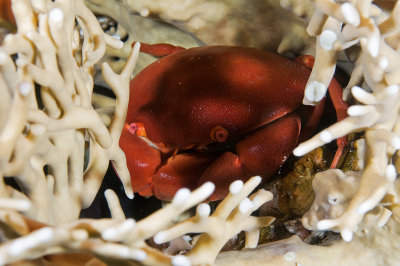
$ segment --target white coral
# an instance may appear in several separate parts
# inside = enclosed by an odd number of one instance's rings
[[[128,99],[130,77],[137,59],[139,46],[132,53],[124,70],[118,75],[112,72],[107,64],[103,64],[103,76],[118,97],[114,116],[108,128],[91,105],[94,84],[92,74],[94,64],[104,55],[106,44],[115,48],[121,47],[121,42],[103,33],[93,13],[84,5],[83,1],[43,1],[14,1],[13,6],[18,32],[6,36],[0,48],[0,82],[1,104],[8,107],[1,116],[0,141],[0,195],[4,197],[24,199],[30,203],[31,208],[25,210],[26,215],[39,221],[51,224],[59,224],[77,219],[83,206],[89,206],[97,193],[110,159],[119,169],[128,195],[133,196],[129,174],[125,164],[125,157],[118,145],[120,133],[124,124]],[[22,191],[15,189],[4,182],[5,177],[14,177]],[[86,144],[90,146],[89,167],[84,169],[84,157]],[[77,32],[82,28],[82,38]]]
[[[209,209],[201,212],[205,205],[200,203],[209,197],[214,192],[214,184],[206,183],[192,192],[184,188],[178,191],[170,204],[138,222],[123,217],[122,210],[118,203],[118,199],[115,193],[111,191],[106,192],[109,205],[113,207],[113,219],[82,219],[55,227],[50,227],[42,224],[38,230],[30,232],[28,228],[31,221],[25,219],[21,214],[13,213],[17,216],[14,220],[20,219],[21,226],[27,229],[21,237],[4,243],[0,246],[0,263],[4,264],[23,259],[32,259],[39,258],[56,250],[60,253],[81,252],[88,252],[96,256],[117,260],[127,260],[140,262],[146,265],[167,265],[182,262],[197,265],[206,263],[212,264],[225,242],[243,230],[247,232],[246,247],[255,247],[258,241],[259,228],[267,226],[275,220],[271,217],[254,217],[250,214],[264,203],[272,199],[272,193],[261,190],[246,198],[260,182],[261,177],[252,177],[238,192],[229,194],[210,217]],[[166,254],[152,249],[145,244],[145,240],[153,237],[156,242],[162,243],[187,233],[199,233],[203,232],[198,238],[191,251],[185,256],[170,256]],[[196,216],[171,226],[175,217],[196,205],[199,206]]]
[[[312,84],[318,82],[323,85],[320,92],[308,93],[312,95],[325,92],[335,69],[337,57],[339,53],[357,45],[362,49],[356,54],[350,54],[355,61],[355,67],[345,93],[348,98],[350,91],[359,104],[351,106],[348,110],[349,117],[324,130],[309,140],[299,145],[293,152],[297,155],[302,155],[323,144],[350,133],[365,130],[366,149],[365,166],[361,175],[360,185],[343,212],[338,216],[328,220],[324,220],[317,226],[309,226],[316,229],[334,229],[340,231],[344,239],[351,240],[352,233],[361,221],[365,213],[377,206],[386,194],[394,191],[394,184],[397,174],[391,160],[395,151],[400,148],[399,130],[400,126],[399,114],[400,106],[400,64],[399,66],[400,52],[398,42],[399,33],[400,1],[396,2],[393,9],[387,14],[369,1],[362,1],[339,3],[323,0],[317,0],[316,5],[316,10],[311,19],[308,28],[310,34],[317,36],[317,49],[315,66],[310,76],[306,90],[306,97],[308,90],[317,90]],[[315,103],[318,99],[304,97],[304,103]],[[397,203],[399,199],[395,198],[393,203]],[[331,174],[326,172],[327,177]]]

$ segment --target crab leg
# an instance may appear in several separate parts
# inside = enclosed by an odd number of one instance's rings
[[[152,44],[141,43],[140,52],[146,53],[154,56],[161,57],[170,55],[181,51],[186,50],[186,49],[182,47],[164,43]],[[132,44],[132,48],[134,46],[135,42]]]
[[[344,101],[342,96],[343,92],[342,88],[338,82],[333,78],[328,88],[330,97],[336,112],[337,121],[340,121],[347,117],[347,112],[348,106],[346,102]],[[337,149],[334,157],[331,164],[330,168],[336,168],[338,162],[343,152],[343,150],[347,144],[347,136],[344,136],[337,139]],[[315,58],[309,55],[303,55],[296,58],[295,61],[305,66],[311,70],[314,66]]]
[[[216,184],[216,190],[209,200],[215,200],[220,199],[228,193],[228,188],[230,183],[238,179],[245,181],[249,178],[255,175],[259,175],[265,178],[271,177],[280,167],[286,160],[296,145],[298,140],[301,125],[300,120],[297,114],[289,114],[273,122],[241,141],[236,146],[236,154],[229,152],[224,153],[211,164],[203,174],[199,180],[199,184],[210,181]]]
[[[338,121],[340,121],[347,117],[347,111],[348,107],[347,103],[343,100],[342,95],[343,91],[341,87],[338,82],[334,79],[332,79],[328,89],[329,89],[329,93],[336,112],[337,120]],[[345,147],[347,144],[347,136],[344,136],[337,139],[337,149],[333,159],[330,167],[331,169],[336,168],[337,165]]]
[[[148,184],[145,190],[138,193],[145,196],[153,194],[158,198],[164,200],[171,200],[171,196],[180,188],[185,187],[190,189],[194,189],[200,184],[210,181],[216,184],[216,190],[209,200],[218,200],[225,196],[228,192],[229,184],[234,181],[240,179],[244,181],[255,175],[260,175],[265,178],[272,176],[286,160],[296,145],[299,137],[301,124],[299,116],[293,113],[283,117],[269,124],[260,130],[250,135],[236,145],[236,154],[231,152],[225,152],[220,155],[215,153],[209,154],[187,153],[175,155],[161,164],[164,164],[156,170],[153,166],[140,167],[146,163],[137,163],[131,166],[130,171],[133,171],[133,185],[136,192],[141,187]],[[137,158],[149,163],[151,158],[144,158],[148,153],[147,149],[157,151],[155,148],[143,146],[139,149],[147,151],[136,154]],[[143,141],[138,138],[137,142],[141,145],[140,141]],[[142,145],[147,145],[144,141]]]
[[[192,190],[196,189],[198,180],[202,174],[217,156],[212,154],[184,153],[176,155],[168,159],[168,160],[152,177],[152,181],[154,185],[154,194],[158,199],[165,200],[171,200],[171,198],[179,189],[184,187]]]
[[[123,149],[126,155],[127,161],[127,165],[131,175],[131,179],[133,190],[143,196],[148,197],[154,195],[159,199],[164,200],[171,200],[176,191],[183,187],[193,190],[196,188],[197,180],[208,166],[217,156],[216,154],[199,154],[189,153],[179,154],[171,157],[167,160],[163,161],[164,155],[157,149],[148,144],[145,140],[130,132],[127,124],[123,130],[120,141],[120,145]]]

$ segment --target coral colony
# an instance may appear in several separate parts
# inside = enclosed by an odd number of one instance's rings
[[[110,161],[117,170],[128,198],[134,197],[124,154],[118,145],[126,116],[129,97],[129,83],[139,56],[140,42],[131,49],[122,39],[124,32],[121,28],[112,35],[106,34],[91,9],[101,14],[102,6],[112,3],[143,16],[154,14],[166,19],[172,13],[162,14],[161,1],[41,0],[12,0],[12,9],[17,29],[5,35],[0,45],[0,162],[0,215],[1,227],[0,264],[52,262],[58,264],[74,261],[77,265],[104,265],[123,261],[148,265],[225,265],[244,261],[262,265],[323,265],[327,260],[338,261],[344,265],[349,263],[388,265],[400,260],[396,239],[400,236],[399,182],[396,175],[399,171],[400,125],[399,117],[400,99],[400,1],[339,1],[317,0],[312,2],[282,0],[281,5],[308,20],[307,33],[315,39],[315,64],[305,90],[304,104],[316,104],[323,98],[338,63],[348,61],[350,78],[344,93],[350,105],[347,118],[330,126],[298,146],[294,151],[295,156],[301,156],[333,140],[354,132],[362,132],[362,138],[356,141],[359,171],[326,170],[318,173],[313,180],[315,199],[310,209],[302,218],[303,226],[310,230],[339,232],[342,239],[332,240],[329,246],[308,245],[296,235],[280,241],[258,245],[260,228],[270,226],[276,218],[269,216],[257,216],[252,213],[273,199],[272,193],[258,187],[262,179],[256,175],[246,182],[236,181],[230,185],[228,194],[216,207],[204,202],[215,190],[214,184],[208,181],[196,190],[180,189],[169,204],[139,221],[126,217],[115,192],[108,189],[105,194],[112,218],[96,219],[79,219],[80,211],[92,203],[98,191]],[[101,72],[103,80],[116,96],[116,100],[104,99],[94,93],[95,74]],[[244,250],[220,252],[225,243],[244,231]],[[125,56],[113,70],[103,59],[120,50]],[[164,243],[176,243],[174,252],[153,248]],[[111,113],[94,105],[106,105],[113,108]],[[195,209],[189,217],[183,215],[188,209]],[[114,19],[123,25],[125,16]]]

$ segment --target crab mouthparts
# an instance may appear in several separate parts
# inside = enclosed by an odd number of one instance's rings
[[[161,151],[161,149],[154,143],[150,140],[148,139],[143,123],[138,122],[134,122],[129,124],[126,123],[125,125],[130,133],[133,135],[135,135],[145,141],[149,146]]]

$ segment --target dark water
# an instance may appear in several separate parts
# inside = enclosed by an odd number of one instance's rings
[[[122,207],[127,218],[133,218],[139,220],[147,216],[155,211],[161,207],[161,202],[157,199],[153,197],[147,198],[142,197],[136,193],[133,200],[126,197],[123,186],[119,178],[110,164],[101,186],[91,206],[89,208],[81,210],[80,218],[107,218],[111,217],[110,211],[107,204],[104,194],[105,190],[110,189],[114,190],[118,196]]]

